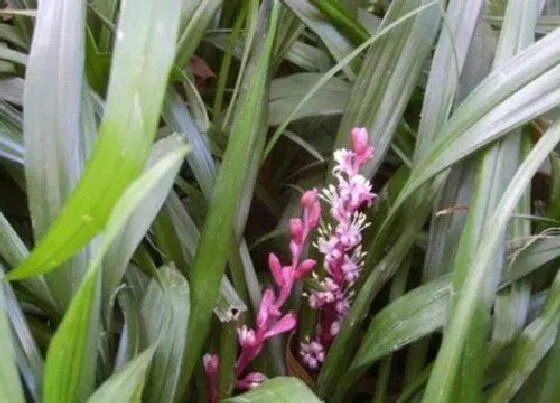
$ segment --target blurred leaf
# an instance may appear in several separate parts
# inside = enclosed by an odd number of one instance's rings
[[[196,0],[192,1],[184,2],[181,18],[180,32],[177,47],[177,52],[175,58],[175,64],[182,68],[184,68],[193,55],[195,50],[198,46],[212,18],[217,11],[223,0]],[[170,42],[170,38],[163,38],[163,41]]]
[[[328,70],[332,67],[332,62],[328,55],[320,49],[300,41],[296,41],[289,50],[284,58],[302,69],[310,72],[315,71],[324,72]]]
[[[14,229],[0,211],[0,255],[8,265],[14,267],[26,257],[29,253],[25,245]],[[46,313],[53,314],[58,312],[49,290],[42,277],[23,280],[19,283],[26,291],[31,299],[36,302]]]
[[[560,321],[560,271],[559,271],[548,293],[546,303],[541,316],[529,324],[523,331],[515,343],[513,352],[507,368],[504,374],[504,378],[491,394],[488,400],[489,403],[494,403],[510,401],[514,396],[528,377],[555,342],[559,327]]]
[[[212,190],[216,180],[216,171],[207,138],[195,124],[191,115],[184,102],[176,91],[168,91],[166,96],[162,114],[167,123],[174,131],[183,135],[192,148],[192,152],[187,159],[195,177],[205,196],[209,199],[212,194]]]
[[[43,358],[29,327],[25,316],[14,291],[8,282],[3,282],[0,286],[0,298],[1,306],[0,310],[4,309],[10,322],[13,336],[13,345],[16,349],[16,362],[22,377],[28,390],[35,401],[39,401],[41,397],[41,393],[43,377]],[[0,277],[3,277],[4,271],[0,263]]]
[[[0,80],[0,97],[6,101],[10,102],[17,105],[22,105],[23,101],[24,84],[24,80],[16,77]]]
[[[285,402],[310,403],[321,402],[306,385],[300,380],[296,378],[278,377],[273,379],[267,380],[257,387],[250,391],[235,397],[223,400],[222,403],[243,403],[260,402],[281,403]]]
[[[542,384],[538,402],[541,403],[546,403],[554,400],[555,396],[560,396],[560,383],[557,382],[557,370],[560,364],[560,331],[557,331],[556,336],[556,340],[549,354],[546,364],[546,372],[542,381]]]
[[[49,347],[45,367],[44,391],[43,400],[47,403],[53,402],[60,403],[82,401],[88,397],[93,387],[99,339],[99,319],[101,296],[100,271],[103,258],[113,243],[127,226],[131,217],[138,208],[143,209],[143,203],[150,203],[151,198],[162,198],[159,194],[152,194],[166,176],[175,176],[188,149],[184,146],[174,149],[132,183],[119,200],[109,218],[107,227],[103,235],[103,242],[91,264],[80,288],[74,296],[66,313]],[[148,222],[154,217],[147,217]]]
[[[191,272],[192,297],[191,302],[192,312],[189,323],[188,346],[187,355],[183,363],[183,369],[187,382],[191,375],[194,365],[198,361],[204,340],[208,333],[212,311],[219,292],[218,288],[230,251],[229,237],[231,236],[239,200],[245,184],[244,177],[249,169],[248,162],[255,153],[260,159],[260,150],[254,149],[258,136],[262,136],[266,126],[266,107],[269,66],[280,8],[280,4],[274,0],[274,7],[270,16],[270,24],[266,4],[262,11],[259,30],[262,41],[257,41],[256,48],[244,81],[244,91],[236,109],[236,113],[233,123],[227,149],[224,155],[204,227]]]
[[[320,38],[336,61],[339,62],[346,58],[352,52],[353,48],[351,41],[338,31],[334,26],[324,19],[318,8],[309,0],[285,0],[286,6],[296,15],[301,19],[303,23],[307,26]],[[343,66],[344,71],[351,79],[355,79],[360,63],[358,59]]]
[[[186,379],[182,373],[181,363],[185,352],[188,325],[190,313],[189,296],[189,287],[185,277],[173,267],[165,266],[158,270],[158,277],[151,280],[141,304],[140,311],[143,333],[144,345],[157,345],[148,377],[146,381],[147,386],[142,401],[151,402],[173,402],[182,398],[176,393],[183,389]]]
[[[128,288],[124,288],[118,291],[117,297],[118,303],[124,317],[123,329],[120,337],[114,365],[115,370],[120,370],[127,363],[136,357],[140,349],[140,333],[139,304],[133,292]],[[134,286],[129,284],[130,288]]]
[[[0,402],[7,403],[24,403],[25,399],[16,364],[15,350],[13,345],[12,334],[8,320],[6,309],[6,304],[4,291],[0,285],[0,348],[3,353],[3,357],[0,361],[0,389],[2,392],[0,395]]]
[[[344,33],[353,43],[358,44],[366,40],[370,35],[368,31],[352,13],[348,8],[347,4],[340,2],[337,0],[312,0],[312,2],[331,23],[334,26],[340,31]]]
[[[141,402],[142,393],[145,381],[146,373],[154,354],[155,347],[151,347],[142,353],[129,363],[122,369],[116,372],[99,387],[92,396],[88,399],[87,403],[124,403]]]
[[[20,130],[19,131],[8,122],[6,122],[2,119],[0,119],[0,157],[9,161],[22,165],[24,164],[24,156],[23,137]]]
[[[122,4],[106,108],[96,148],[74,193],[49,231],[39,242],[29,258],[7,276],[11,279],[27,277],[51,271],[74,254],[98,232],[105,227],[110,211],[124,190],[140,173],[145,163],[157,126],[167,78],[175,48],[175,37],[178,24],[180,2],[167,0],[156,3],[146,0],[133,3],[126,2]],[[130,65],[136,66],[131,75]]]
[[[294,105],[315,85],[322,75],[315,73],[296,73],[284,78],[275,79],[271,83],[269,99],[269,118],[268,122],[269,126],[275,126],[281,124],[286,120],[291,121],[307,117],[342,114],[347,101],[350,90],[349,85],[343,80],[333,77],[322,86],[294,115],[290,116]]]
[[[10,43],[26,50],[28,49],[28,45],[26,39],[22,34],[20,30],[15,26],[10,24],[4,23],[0,23],[0,39]]]

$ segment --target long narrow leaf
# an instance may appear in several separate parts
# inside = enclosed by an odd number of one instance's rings
[[[129,219],[138,208],[142,209],[144,203],[150,204],[151,198],[162,199],[160,194],[152,194],[162,180],[171,186],[172,181],[164,179],[170,176],[175,177],[188,149],[184,146],[176,149],[162,157],[160,161],[138,178],[126,191],[113,210],[103,237],[103,242],[90,266],[82,284],[71,302],[67,312],[49,347],[45,368],[45,379],[43,401],[60,403],[82,401],[88,397],[93,386],[99,339],[99,317],[101,296],[100,271],[102,260],[111,245],[129,223]],[[159,206],[154,206],[155,211],[151,211],[153,219]]]
[[[192,311],[189,324],[188,349],[183,368],[187,380],[189,379],[195,364],[199,357],[203,342],[209,329],[212,310],[218,296],[218,289],[229,253],[229,238],[233,230],[236,210],[244,184],[243,178],[248,170],[248,162],[253,153],[257,137],[263,135],[262,131],[266,126],[266,99],[265,95],[268,82],[269,67],[279,13],[280,4],[275,0],[269,24],[267,7],[263,8],[261,31],[266,37],[254,54],[256,58],[254,67],[246,73],[246,89],[239,104],[231,131],[229,142],[219,173],[198,249],[195,257],[191,275],[192,293]]]
[[[32,253],[22,264],[7,276],[11,279],[27,277],[51,271],[74,254],[98,232],[105,227],[110,211],[126,187],[136,178],[143,168],[155,134],[168,73],[174,56],[176,34],[179,21],[180,2],[167,0],[155,3],[147,0],[135,2],[123,2],[121,10],[105,113],[96,149],[87,166],[74,193],[46,235],[41,239]]]
[[[486,306],[480,299],[484,290],[484,285],[496,248],[505,230],[510,216],[530,181],[532,176],[560,140],[560,123],[556,122],[539,141],[520,167],[502,197],[495,211],[486,223],[484,232],[479,244],[480,245],[472,263],[472,267],[466,279],[452,317],[449,323],[424,396],[424,402],[443,402],[448,401],[456,378],[466,336],[475,315],[487,315]]]
[[[121,370],[115,373],[101,385],[87,401],[89,403],[127,403],[140,402],[145,381],[146,373],[152,359],[155,348],[151,347],[142,353],[128,364]]]

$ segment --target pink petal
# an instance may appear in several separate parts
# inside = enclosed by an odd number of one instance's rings
[[[283,270],[279,260],[277,257],[274,253],[269,253],[268,260],[268,262],[269,268],[271,272],[278,287],[282,287],[284,285]]]
[[[315,267],[316,263],[317,262],[313,259],[306,259],[299,264],[295,272],[295,277],[299,279],[303,278],[306,275]]]
[[[271,307],[275,309],[274,306],[275,298],[274,291],[269,287],[265,292],[262,299],[257,317],[257,328],[260,329],[266,328],[268,324],[271,308]]]
[[[269,338],[279,334],[291,331],[296,325],[296,320],[293,314],[289,313],[281,318],[274,326],[265,333],[265,338]]]

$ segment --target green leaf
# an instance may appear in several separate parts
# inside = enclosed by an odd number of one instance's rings
[[[0,255],[8,265],[14,267],[26,257],[29,253],[25,245],[3,214],[0,211]],[[50,292],[43,278],[40,277],[23,280],[19,284],[25,289],[27,294],[43,309],[50,314],[58,313],[57,309]]]
[[[206,137],[195,124],[191,115],[184,102],[176,91],[167,91],[162,114],[168,125],[177,133],[181,133],[192,147],[192,152],[187,158],[190,167],[205,196],[209,199],[212,194],[212,190],[216,181],[216,170],[208,142]]]
[[[338,148],[348,145],[350,141],[350,133],[353,127],[367,127],[370,134],[369,142],[375,145],[375,152],[371,162],[364,168],[364,175],[369,178],[377,169],[385,157],[409,99],[418,82],[424,64],[432,48],[441,21],[441,11],[438,7],[439,3],[435,2],[434,6],[396,26],[390,33],[371,46],[364,61],[363,66],[353,87],[340,124],[334,147]],[[399,0],[392,2],[378,30],[378,35],[384,29],[416,9],[434,3],[426,0]]]
[[[269,68],[280,7],[279,1],[275,1],[268,25],[268,7],[264,7],[261,22],[262,43],[257,42],[258,46],[253,54],[255,58],[246,73],[245,88],[239,101],[232,126],[227,149],[224,155],[204,227],[191,272],[192,297],[191,302],[191,315],[189,324],[188,349],[183,368],[187,381],[190,377],[194,366],[199,359],[203,343],[208,333],[212,311],[218,296],[220,282],[230,251],[229,238],[233,232],[238,203],[245,184],[244,178],[249,169],[248,162],[254,154],[260,155],[261,150],[254,149],[258,136],[262,136],[266,126],[266,108]]]
[[[523,331],[515,343],[513,352],[507,368],[504,374],[504,378],[494,390],[488,400],[489,403],[494,403],[510,401],[514,396],[538,364],[555,342],[559,328],[560,322],[560,270],[548,292],[546,303],[542,315],[529,324]]]
[[[179,66],[182,70],[190,60],[204,35],[207,26],[223,1],[221,0],[197,0],[195,1],[184,2],[181,18],[180,34],[178,40],[177,51],[175,59],[175,64]],[[170,38],[161,39],[166,42],[170,42]]]
[[[140,313],[145,345],[157,345],[150,372],[146,381],[147,386],[142,401],[151,402],[170,402],[177,401],[181,397],[176,393],[183,389],[186,380],[181,370],[181,364],[185,351],[188,325],[190,312],[189,299],[189,286],[184,276],[173,267],[164,266],[158,270],[158,277],[151,280],[141,304]]]
[[[74,297],[49,347],[45,367],[44,392],[43,401],[47,403],[54,402],[60,403],[82,401],[88,397],[93,386],[99,339],[99,317],[101,297],[100,270],[103,257],[129,223],[130,218],[138,208],[142,211],[144,202],[149,204],[152,198],[162,198],[159,194],[153,194],[153,190],[163,181],[171,185],[172,181],[164,179],[169,176],[175,177],[188,148],[184,146],[173,150],[131,184],[117,203],[109,218],[108,224],[103,236],[102,244],[95,257],[91,262],[86,276]],[[150,221],[152,217],[145,218]]]
[[[146,0],[134,2],[122,2],[105,113],[95,151],[90,159],[74,193],[48,232],[39,242],[30,256],[6,277],[10,279],[28,277],[51,271],[74,254],[98,232],[104,228],[111,210],[128,185],[138,176],[144,165],[155,134],[167,79],[175,49],[175,37],[179,21],[180,1],[166,0],[156,3]],[[131,65],[136,67],[131,71]]]
[[[113,310],[111,297],[117,288],[126,270],[128,263],[137,247],[149,228],[153,219],[165,201],[175,179],[177,168],[161,179],[157,186],[152,189],[150,197],[146,198],[136,209],[119,235],[111,244],[103,259],[102,293],[103,314],[110,325],[110,314]],[[177,135],[163,139],[155,143],[148,161],[148,170],[163,157],[169,155],[175,150],[184,149],[184,144]]]
[[[358,379],[376,360],[442,328],[447,320],[451,294],[451,274],[447,273],[409,292],[384,308],[373,317],[363,340],[348,371],[344,376],[345,380]],[[506,272],[507,276],[501,279],[499,288],[503,289],[550,261],[560,256],[560,236],[546,239],[537,239],[518,249],[510,256],[510,269]]]
[[[7,403],[21,403],[25,402],[24,394],[16,365],[16,361],[15,352],[13,344],[12,333],[8,320],[6,309],[6,304],[3,286],[0,284],[0,348],[3,353],[3,357],[0,363],[0,389],[2,392],[0,396],[0,402]]]
[[[285,3],[293,13],[301,19],[304,24],[316,34],[320,38],[336,61],[339,62],[346,58],[353,50],[353,46],[350,40],[342,34],[331,24],[326,21],[317,7],[313,5],[311,1],[307,0],[286,0]],[[355,79],[356,73],[359,68],[360,62],[357,60],[343,66],[345,72],[351,79]]]
[[[147,370],[154,354],[155,347],[151,347],[143,352],[122,369],[116,372],[99,387],[92,396],[88,399],[87,403],[124,403],[141,402],[142,392],[144,385]]]
[[[0,309],[4,309],[6,313],[13,330],[13,345],[16,349],[17,364],[28,391],[35,401],[39,401],[41,397],[41,393],[43,377],[43,358],[29,327],[24,313],[17,299],[14,291],[9,283],[4,282],[0,284],[0,300]],[[3,277],[4,271],[0,263],[0,277]]]
[[[321,402],[305,384],[300,380],[296,378],[278,377],[273,379],[267,380],[257,387],[250,391],[238,396],[223,400],[222,403],[249,403],[253,402],[288,403],[317,403]]]
[[[497,247],[501,240],[511,215],[530,182],[532,177],[542,163],[560,140],[560,122],[555,122],[539,141],[518,169],[510,184],[504,193],[492,215],[487,219],[478,248],[471,263],[471,270],[466,278],[452,316],[444,334],[443,342],[438,355],[424,395],[424,402],[446,402],[451,395],[463,353],[467,335],[470,331],[476,315],[487,315],[486,306],[483,299],[486,279],[493,268],[491,264]]]
[[[458,108],[444,127],[427,155],[418,163],[407,184],[393,208],[395,212],[409,196],[425,182],[450,166],[507,133],[512,129],[549,110],[560,102],[560,90],[555,90],[554,84],[560,75],[560,28],[532,45],[512,59],[506,65],[495,70],[484,80]]]
[[[305,104],[302,108],[298,109],[295,115],[290,116],[294,105],[315,85],[322,75],[315,73],[297,73],[286,77],[273,80],[271,84],[269,99],[269,118],[268,122],[269,126],[276,126],[287,120],[289,121],[307,117],[342,114],[347,101],[350,90],[349,85],[344,81],[338,78],[334,77],[325,83]]]
[[[83,170],[84,162],[80,133],[80,106],[83,76],[83,53],[85,10],[85,1],[66,0],[54,3],[47,3],[39,8],[29,60],[26,70],[24,96],[24,131],[26,187],[35,240],[41,239],[60,213],[75,187]],[[87,252],[82,252],[55,273],[45,278],[56,302],[63,310],[68,304],[72,295],[78,287],[87,267]],[[67,36],[67,31],[75,28],[76,35]]]
[[[412,11],[405,14],[396,20],[380,28],[377,33],[344,57],[318,80],[305,94],[293,108],[289,115],[275,131],[268,143],[263,156],[266,158],[292,119],[298,112],[314,95],[322,86],[330,80],[352,60],[359,55],[366,49],[372,45],[385,39],[391,32],[415,17],[428,11],[437,5],[439,0],[435,0],[431,2],[416,8]]]

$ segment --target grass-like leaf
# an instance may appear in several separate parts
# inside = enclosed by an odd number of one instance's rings
[[[261,32],[267,36],[256,49],[253,68],[247,71],[246,90],[240,99],[232,127],[228,145],[221,166],[198,249],[195,257],[191,274],[192,296],[188,340],[188,348],[184,365],[185,377],[189,379],[193,368],[200,355],[202,345],[209,329],[212,310],[217,299],[220,282],[230,250],[229,238],[233,232],[237,206],[245,183],[244,177],[248,170],[248,162],[252,156],[258,136],[262,136],[266,123],[266,88],[268,84],[269,69],[280,6],[279,2],[274,0],[274,6],[270,15],[270,23],[267,23],[269,16],[265,6],[261,22]]]
[[[169,0],[154,3],[148,0],[134,3],[124,2],[121,9],[105,112],[95,152],[89,161],[74,193],[46,235],[41,239],[32,253],[22,264],[7,276],[11,279],[29,277],[50,271],[73,255],[99,231],[105,227],[110,211],[127,186],[136,178],[143,168],[154,137],[168,75],[175,52],[175,38],[179,22],[180,2]],[[130,65],[135,66],[131,73]]]
[[[115,373],[101,385],[87,401],[89,403],[127,403],[140,402],[145,381],[147,370],[154,354],[155,347],[151,347],[143,352],[119,371]]]
[[[540,165],[560,140],[560,125],[557,121],[540,140],[518,169],[510,184],[504,193],[494,212],[485,224],[485,230],[480,240],[478,249],[471,264],[471,270],[466,278],[451,319],[444,335],[444,339],[427,386],[423,401],[430,402],[445,402],[450,398],[458,372],[466,336],[469,332],[470,326],[474,323],[473,318],[477,315],[487,315],[486,304],[481,299],[484,295],[484,286],[495,251],[505,230],[510,216],[534,174]]]
[[[45,382],[43,399],[46,403],[53,402],[72,402],[85,400],[89,395],[93,386],[99,339],[99,318],[101,297],[100,270],[103,257],[120,234],[129,223],[129,219],[138,208],[142,208],[144,203],[150,204],[151,199],[158,198],[163,202],[159,193],[153,194],[153,190],[163,181],[171,187],[172,182],[168,178],[174,178],[187,151],[187,146],[175,148],[135,181],[125,192],[112,212],[103,236],[103,242],[90,266],[82,284],[72,300],[68,309],[49,347],[45,367]],[[153,220],[158,206],[154,206],[155,211],[151,211]],[[170,189],[158,189],[166,193]]]
[[[149,346],[157,344],[150,372],[146,380],[147,386],[142,401],[151,402],[172,402],[181,399],[176,393],[184,387],[185,379],[181,372],[181,363],[187,347],[185,343],[190,311],[189,302],[189,287],[186,280],[176,268],[165,266],[158,270],[157,278],[152,279],[147,289],[146,294],[141,302],[140,314],[143,332],[144,343]]]
[[[4,355],[0,363],[0,389],[2,392],[0,401],[7,403],[21,403],[25,402],[23,391],[16,365],[15,349],[12,343],[14,342],[6,310],[6,302],[3,288],[0,285],[0,347]]]
[[[35,26],[33,41],[25,78],[24,105],[24,133],[26,186],[35,239],[39,240],[45,235],[69,198],[79,179],[84,165],[80,132],[80,108],[67,105],[80,105],[83,76],[83,51],[85,12],[85,1],[69,1],[40,4]],[[79,284],[87,268],[86,255],[82,253],[46,279],[56,301],[64,310]]]

